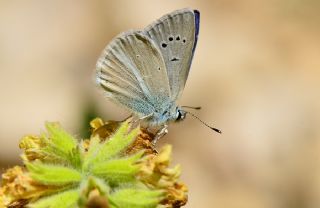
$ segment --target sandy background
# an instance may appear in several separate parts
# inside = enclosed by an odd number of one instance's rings
[[[199,105],[204,108],[196,114],[209,123],[223,130],[223,135],[218,135],[190,117],[181,123],[171,125],[167,136],[158,144],[170,143],[174,145],[174,163],[181,163],[183,170],[182,180],[190,187],[188,207],[255,208],[316,208],[320,207],[320,55],[320,3],[316,0],[249,0],[153,1],[101,1],[53,1],[43,0],[17,1],[0,1],[0,147],[0,164],[1,170],[19,162],[18,142],[24,134],[37,134],[44,129],[44,121],[60,121],[64,127],[80,137],[87,119],[95,113],[106,119],[122,119],[129,114],[105,99],[93,85],[92,74],[98,56],[107,43],[118,33],[133,28],[142,28],[164,14],[180,8],[191,7],[201,11],[200,36],[190,75],[180,103],[184,105]]]

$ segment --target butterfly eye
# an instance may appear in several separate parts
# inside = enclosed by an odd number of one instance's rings
[[[176,119],[176,121],[180,121],[184,119],[185,119],[185,117],[186,113],[179,110],[177,110]]]

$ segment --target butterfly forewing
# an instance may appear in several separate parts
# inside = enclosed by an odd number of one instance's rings
[[[147,27],[145,28],[144,33],[150,37],[157,45],[160,49],[166,66],[170,87],[172,99],[175,100],[179,98],[184,88],[188,75],[193,56],[193,53],[196,45],[199,26],[199,12],[189,9],[183,9],[175,11],[164,16]]]
[[[171,97],[169,83],[164,61],[158,48],[150,38],[138,31],[131,31],[119,35],[107,46],[97,63],[97,81],[106,91],[108,97],[134,111],[143,115],[147,115],[153,112],[163,103],[168,102]]]

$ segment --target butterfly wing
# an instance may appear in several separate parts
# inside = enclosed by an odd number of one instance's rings
[[[160,104],[168,101],[171,96],[170,91],[169,83],[164,61],[160,51],[153,41],[149,37],[138,31],[129,31],[118,36],[110,42],[103,52],[97,63],[97,82],[101,87],[105,89],[107,97],[141,115],[148,115],[156,110]]]
[[[154,41],[160,49],[166,65],[167,72],[169,79],[170,88],[173,100],[178,99],[182,93],[188,76],[194,52],[196,47],[199,28],[200,13],[198,11],[190,9],[181,9],[168,14],[162,17],[144,29],[144,33]]]

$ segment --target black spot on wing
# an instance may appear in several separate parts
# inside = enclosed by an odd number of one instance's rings
[[[167,46],[167,44],[165,43],[163,43],[161,44],[162,48],[166,48]]]

